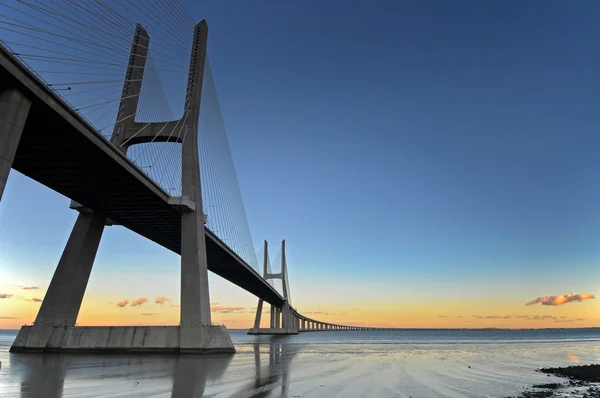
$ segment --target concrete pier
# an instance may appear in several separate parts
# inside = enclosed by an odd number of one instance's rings
[[[49,336],[47,344],[43,347],[35,349],[28,344],[28,340],[32,337],[33,326],[23,326],[11,348],[11,352],[116,352],[126,352],[187,353],[191,351],[181,348],[180,326],[149,326],[101,327],[53,326],[48,328]],[[197,353],[230,353],[233,346],[229,334],[224,326],[211,326],[201,331],[203,342],[203,348],[193,351]]]
[[[282,242],[282,249],[281,272],[276,274],[268,273],[268,245],[266,241],[264,243],[264,264],[263,277],[265,280],[272,279],[279,279],[282,281],[284,302],[281,309],[271,304],[269,328],[261,328],[260,323],[262,308],[262,302],[260,299],[257,309],[254,326],[248,332],[249,335],[262,334],[273,334],[277,335],[298,334],[300,322],[297,313],[291,307],[289,303],[289,293],[287,287],[287,279],[285,252],[285,239]]]

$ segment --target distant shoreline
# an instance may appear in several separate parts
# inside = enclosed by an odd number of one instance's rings
[[[395,327],[389,328],[392,329],[396,328],[399,329],[404,329],[401,331],[521,331],[538,330],[542,331],[557,330],[591,330],[600,329],[600,326],[596,327],[579,327],[565,328],[567,327],[559,328],[422,328],[414,327],[416,328]],[[250,328],[232,329],[227,330],[234,331],[246,331]],[[0,331],[18,331],[21,329],[17,328],[18,329],[0,329]],[[88,327],[93,327],[102,326],[104,325],[88,325]],[[133,326],[148,326],[146,325],[130,325]],[[370,327],[377,328],[377,326],[367,326]]]

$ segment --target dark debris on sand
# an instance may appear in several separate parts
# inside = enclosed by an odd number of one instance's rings
[[[521,393],[518,398],[548,398],[557,397],[556,393],[563,388],[574,387],[590,387],[579,397],[584,398],[600,398],[600,388],[595,386],[591,386],[590,383],[596,383],[600,382],[600,364],[592,365],[572,366],[561,368],[544,368],[537,370],[545,374],[568,378],[570,381],[563,383],[550,383],[534,385],[531,390],[525,391]]]
[[[541,384],[532,386],[532,388],[545,389],[557,389],[561,387],[563,385],[559,383],[548,383],[546,384]]]
[[[543,373],[554,374],[554,375],[580,381],[593,382],[600,382],[600,364],[593,365],[571,366],[563,368],[543,368],[538,370]]]

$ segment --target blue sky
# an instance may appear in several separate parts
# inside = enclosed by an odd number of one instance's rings
[[[600,4],[593,1],[514,1],[492,2],[468,1],[308,1],[298,2],[252,1],[182,1],[194,19],[206,18],[209,25],[209,55],[253,238],[258,248],[266,237],[275,247],[282,238],[287,239],[289,271],[297,282],[296,291],[314,282],[326,286],[338,279],[343,283],[391,284],[401,290],[414,283],[427,292],[453,291],[475,300],[486,290],[501,298],[503,288],[524,299],[570,292],[595,292],[600,258],[600,158],[598,154],[600,117],[600,53],[598,49]],[[68,201],[14,173],[0,208],[0,247],[5,261],[15,264],[32,233],[39,238],[27,261],[58,258],[75,216],[67,207]],[[160,272],[166,262],[178,264],[173,255],[116,226],[105,235],[98,259],[113,271],[128,261],[133,268],[149,265]],[[148,249],[141,253],[130,250],[134,243]]]
[[[292,244],[302,245],[301,253],[321,256],[341,264],[348,257],[361,264],[384,258],[382,266],[397,267],[399,257],[414,262],[439,255],[459,261],[494,259],[514,262],[556,258],[597,258],[599,186],[596,174],[599,163],[595,148],[598,143],[600,80],[597,73],[600,57],[595,48],[600,29],[596,23],[600,8],[592,2],[569,3],[515,2],[490,3],[472,2],[307,2],[292,5],[267,2],[204,3],[200,12],[188,6],[193,16],[204,14],[209,22],[211,59],[252,229],[261,237],[284,232]]]

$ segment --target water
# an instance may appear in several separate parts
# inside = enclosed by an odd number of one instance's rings
[[[29,397],[124,397],[137,396],[181,397],[194,396],[229,397],[499,397],[517,396],[524,386],[563,380],[535,372],[539,367],[600,363],[600,329],[557,329],[553,330],[440,330],[385,332],[313,332],[292,336],[248,336],[245,330],[230,330],[237,351],[235,355],[184,356],[168,355],[101,355],[9,354],[8,349],[17,331],[0,331],[0,397],[24,396]]]

